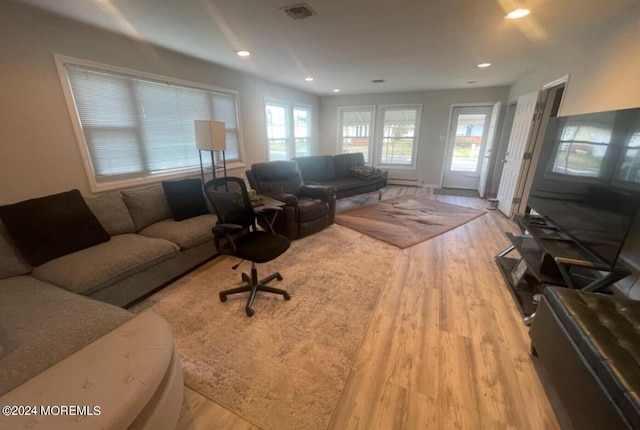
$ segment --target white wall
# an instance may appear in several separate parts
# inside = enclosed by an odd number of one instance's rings
[[[292,101],[312,107],[314,113],[313,132],[318,137],[320,100],[317,96],[268,82],[234,70],[128,39],[121,36],[11,2],[0,2],[0,92],[0,205],[77,188],[85,195],[91,194],[53,57],[55,53],[170,77],[239,91],[239,117],[245,152],[245,165],[266,160],[264,98],[269,97]],[[241,174],[244,168],[230,173]]]
[[[543,85],[569,73],[570,77],[559,115],[567,115],[627,108],[640,107],[640,5],[621,20],[613,23],[601,32],[581,41],[577,41],[568,48],[561,50],[553,61],[541,63],[536,69],[519,79],[511,88],[508,100],[515,100],[518,96],[541,89]]]
[[[321,139],[320,154],[335,154],[339,152],[338,145],[338,108],[348,106],[388,105],[399,104],[422,104],[422,112],[421,125],[417,164],[417,170],[390,170],[388,175],[392,178],[411,179],[421,179],[424,185],[440,186],[442,180],[447,134],[451,112],[451,106],[455,104],[466,104],[479,103],[494,104],[500,100],[506,103],[509,87],[492,87],[457,90],[446,90],[354,95],[326,96],[321,98],[321,122],[320,127]]]

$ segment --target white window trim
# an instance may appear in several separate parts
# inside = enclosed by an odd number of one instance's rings
[[[375,157],[373,160],[375,167],[382,167],[391,170],[410,170],[417,171],[417,166],[418,154],[420,145],[421,127],[422,112],[423,104],[419,103],[407,104],[396,104],[378,105],[377,114],[377,125],[374,132],[375,136],[373,142]],[[389,108],[417,108],[414,136],[415,143],[410,164],[402,164],[384,163],[380,162],[383,135],[384,121],[384,111]]]
[[[336,149],[336,153],[341,154],[343,153],[343,137],[342,133],[343,127],[343,112],[349,110],[372,110],[371,124],[370,128],[371,132],[369,137],[370,141],[368,154],[367,157],[368,162],[366,163],[373,166],[374,154],[375,138],[377,119],[377,105],[357,105],[355,106],[342,106],[338,107],[337,145]]]
[[[271,160],[270,155],[269,139],[267,131],[268,123],[266,112],[266,106],[269,104],[285,107],[286,122],[289,144],[289,159],[296,157],[296,153],[295,138],[294,134],[295,130],[293,114],[294,109],[297,108],[305,109],[309,111],[309,153],[314,154],[313,111],[312,106],[287,100],[280,99],[269,97],[265,97],[263,106],[264,118],[265,144],[265,154],[267,160]]]
[[[92,192],[99,192],[145,184],[156,183],[162,180],[167,180],[199,175],[200,169],[191,169],[172,174],[145,176],[122,180],[117,180],[102,184],[98,184],[95,179],[95,171],[89,154],[88,148],[78,115],[65,66],[68,64],[130,76],[136,78],[142,78],[160,82],[198,89],[230,94],[234,95],[237,101],[235,106],[238,129],[238,149],[240,160],[227,165],[227,169],[244,168],[244,149],[241,124],[238,112],[239,95],[238,91],[154,74],[72,57],[58,54],[53,54],[58,74],[77,142],[83,162],[86,175]]]

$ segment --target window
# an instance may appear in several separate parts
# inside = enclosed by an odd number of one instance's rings
[[[89,179],[93,190],[138,183],[200,169],[199,155],[195,142],[194,120],[215,120],[224,122],[226,126],[227,149],[225,155],[228,161],[241,161],[240,152],[236,94],[230,91],[212,89],[130,71],[115,70],[109,67],[81,61],[69,61],[58,58],[58,62],[67,77],[78,128],[81,132],[81,147],[88,160]]]
[[[382,106],[378,109],[374,106],[352,107],[345,107],[339,108],[339,145],[342,153],[350,153],[363,152],[366,164],[373,162],[377,165],[415,167],[418,140],[419,120],[421,116],[421,105],[404,105],[402,106]]]
[[[364,154],[365,162],[369,163],[371,147],[371,142],[375,109],[374,107],[347,107],[343,108],[339,108],[340,116],[340,123],[339,127],[341,151],[343,153],[352,153],[361,152]]]
[[[268,101],[265,103],[266,113],[267,141],[267,147],[269,160],[288,160],[294,157],[310,155],[311,139],[311,109],[307,107],[292,105],[286,102]]]
[[[415,159],[417,143],[417,131],[419,128],[418,122],[420,117],[421,106],[399,106],[397,107],[382,107],[381,112],[382,119],[379,149],[378,154],[377,163],[381,165],[415,166]]]

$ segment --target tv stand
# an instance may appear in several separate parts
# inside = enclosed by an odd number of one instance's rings
[[[522,234],[504,233],[512,244],[495,256],[496,263],[520,310],[524,317],[525,323],[530,324],[535,313],[539,295],[548,286],[559,286],[586,291],[595,291],[604,292],[606,288],[631,273],[626,267],[617,264],[613,269],[589,252],[559,229],[543,218],[528,215],[514,217]],[[515,250],[519,256],[511,255]]]

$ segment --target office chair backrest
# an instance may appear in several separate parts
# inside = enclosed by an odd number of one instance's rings
[[[256,216],[254,211],[245,185],[242,179],[234,177],[224,177],[212,180],[206,183],[204,187],[205,194],[209,200],[215,211],[218,218],[218,223],[237,224],[246,227],[255,226],[255,220]]]

